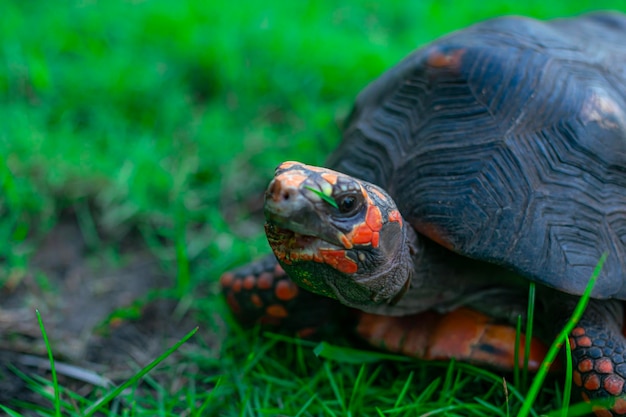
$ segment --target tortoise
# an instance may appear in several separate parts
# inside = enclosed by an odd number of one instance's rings
[[[523,17],[502,17],[482,22],[439,39],[413,52],[365,88],[358,96],[343,131],[343,139],[323,168],[292,161],[281,163],[265,193],[266,236],[274,254],[224,274],[220,282],[230,308],[239,320],[296,330],[303,336],[313,331],[321,320],[333,320],[340,305],[355,311],[357,333],[375,346],[426,359],[451,358],[506,368],[514,367],[514,319],[526,311],[529,281],[537,283],[537,316],[545,318],[529,359],[533,367],[541,360],[545,348],[539,339],[550,342],[570,316],[603,253],[608,254],[586,310],[569,338],[573,357],[573,383],[585,401],[609,397],[611,406],[593,408],[598,416],[626,415],[626,342],[622,334],[626,293],[626,116],[626,15],[603,12],[545,22]]]

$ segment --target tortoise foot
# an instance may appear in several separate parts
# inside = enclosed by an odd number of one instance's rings
[[[616,329],[611,329],[595,323],[582,320],[570,335],[569,342],[572,349],[573,369],[573,383],[579,390],[584,401],[590,403],[596,416],[601,417],[609,417],[626,416],[626,342]]]
[[[504,369],[512,369],[514,365],[516,331],[513,327],[494,323],[486,315],[467,308],[461,308],[446,314],[440,314],[430,311],[414,315],[401,317],[391,317],[362,313],[357,329],[358,334],[374,346],[393,352],[428,360],[445,360],[453,358],[462,361]],[[546,345],[533,337],[528,365],[529,370],[537,370],[547,351]],[[523,366],[524,360],[523,356],[525,337],[521,334],[519,350],[519,367]]]
[[[273,254],[223,274],[220,279],[223,294],[233,314],[240,323],[247,326],[259,324],[277,330],[293,331],[302,336],[306,336],[315,332],[320,325],[328,321],[336,303],[330,299],[315,295],[300,288],[292,282],[277,261]]]

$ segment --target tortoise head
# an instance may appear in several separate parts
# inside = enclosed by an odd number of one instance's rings
[[[369,306],[396,302],[409,287],[414,268],[411,253],[411,236],[393,200],[385,191],[374,185],[328,169],[305,165],[297,162],[285,162],[279,166],[266,192],[265,200],[266,234],[275,255],[292,280],[309,291],[337,299],[344,304],[366,310]]]

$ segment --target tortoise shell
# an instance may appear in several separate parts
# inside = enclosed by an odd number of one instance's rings
[[[331,156],[328,167],[384,187],[394,199],[403,216],[419,233],[462,255],[507,267],[532,280],[572,294],[581,294],[603,252],[609,255],[593,293],[593,297],[626,299],[626,284],[621,271],[626,271],[626,86],[626,17],[602,12],[574,20],[563,19],[547,22],[515,17],[487,21],[441,39],[417,51],[381,76],[359,95],[338,150]]]

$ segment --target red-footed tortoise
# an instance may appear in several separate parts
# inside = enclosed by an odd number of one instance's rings
[[[327,162],[330,170],[287,161],[278,167],[265,195],[266,234],[275,255],[223,275],[221,281],[229,305],[242,321],[298,327],[305,333],[332,312],[336,302],[359,310],[357,332],[369,342],[390,350],[424,358],[448,357],[505,367],[513,367],[514,318],[526,310],[528,280],[538,283],[537,314],[546,318],[540,333],[548,343],[569,317],[603,253],[609,253],[585,313],[569,338],[573,353],[573,381],[586,401],[601,397],[616,398],[610,409],[596,408],[597,416],[626,415],[626,341],[622,335],[623,305],[626,296],[626,16],[600,12],[577,18],[544,22],[518,17],[497,18],[452,34],[419,49],[372,83],[359,95],[345,129],[343,141]],[[543,346],[536,342],[531,364],[541,359]]]

